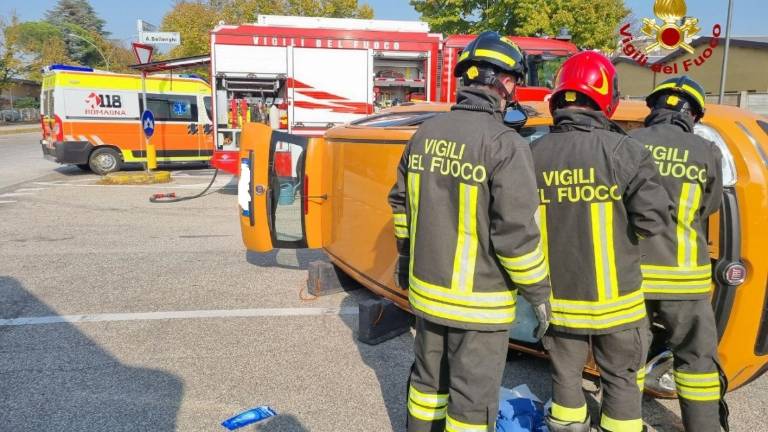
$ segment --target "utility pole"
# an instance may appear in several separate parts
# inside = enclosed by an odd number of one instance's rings
[[[725,47],[721,72],[721,78],[718,102],[718,104],[722,104],[724,97],[727,74],[727,68],[729,53],[730,42],[733,11],[733,0],[729,0],[728,5],[728,9],[725,42]]]

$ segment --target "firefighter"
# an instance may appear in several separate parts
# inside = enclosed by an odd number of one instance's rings
[[[645,99],[652,113],[645,119],[646,127],[632,131],[632,136],[647,146],[654,159],[663,185],[673,202],[672,223],[662,234],[641,242],[644,257],[642,262],[643,284],[649,316],[663,325],[667,333],[669,345],[674,355],[673,371],[685,429],[689,431],[701,432],[720,431],[719,405],[726,386],[721,386],[717,357],[717,333],[713,311],[709,300],[712,274],[707,241],[707,218],[719,209],[722,197],[721,153],[715,144],[693,134],[694,125],[703,118],[705,111],[705,91],[698,83],[686,76],[681,76],[664,81]],[[727,429],[727,420],[723,424]]]
[[[439,115],[423,123],[407,145],[398,168],[397,181],[389,197],[393,212],[399,258],[396,269],[396,279],[401,287],[408,287],[410,304],[416,317],[415,362],[410,375],[408,394],[408,431],[446,431],[479,432],[494,431],[498,408],[498,394],[506,361],[509,325],[514,321],[517,289],[533,307],[539,324],[535,331],[539,338],[548,328],[550,291],[548,273],[535,217],[538,201],[530,149],[526,141],[503,123],[503,110],[515,101],[515,87],[525,76],[525,59],[515,44],[493,32],[484,32],[466,47],[453,72],[463,83],[451,112]]]
[[[587,51],[576,54],[564,62],[556,77],[556,85],[549,103],[555,124],[552,131],[534,142],[532,148],[541,202],[539,217],[550,269],[553,298],[551,328],[542,341],[552,361],[553,403],[546,420],[551,432],[589,432],[590,420],[582,387],[582,372],[591,349],[600,371],[603,395],[599,425],[602,431],[623,432],[638,432],[644,429],[641,412],[642,381],[647,347],[647,320],[641,284],[639,237],[651,237],[665,229],[671,204],[659,180],[650,152],[609,120],[618,106],[617,74],[612,63],[600,53]]]

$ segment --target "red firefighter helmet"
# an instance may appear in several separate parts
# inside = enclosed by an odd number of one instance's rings
[[[557,73],[554,91],[550,100],[550,110],[553,111],[557,108],[585,99],[610,118],[618,107],[619,101],[618,79],[615,67],[607,57],[595,51],[583,51],[572,56],[564,62]]]

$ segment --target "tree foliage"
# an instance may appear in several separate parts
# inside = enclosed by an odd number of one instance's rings
[[[45,21],[18,22],[7,30],[15,42],[15,48],[24,60],[23,73],[18,74],[30,79],[40,80],[42,67],[56,63],[66,63],[71,61],[61,30],[55,26]]]
[[[493,30],[504,34],[521,36],[556,35],[562,27],[567,27],[572,34],[574,43],[583,48],[592,48],[610,50],[614,49],[617,36],[617,29],[630,12],[622,0],[517,0],[410,0],[411,4],[431,26],[432,31],[454,34],[478,33],[487,30]]]
[[[259,14],[267,14],[369,19],[373,17],[373,9],[367,4],[360,5],[357,0],[218,0],[198,1],[182,0],[175,3],[172,10],[163,17],[161,28],[165,31],[180,32],[182,43],[168,54],[172,57],[182,57],[206,54],[210,49],[209,33],[219,21],[234,24],[255,22]]]
[[[110,34],[104,30],[105,21],[98,16],[88,0],[58,0],[55,6],[46,12],[44,20],[60,30],[68,53],[69,58],[81,64],[94,66],[104,63],[102,56],[98,51],[102,48],[98,45]]]
[[[0,17],[0,90],[7,88],[10,85],[11,79],[20,76],[24,71],[24,65],[19,55],[18,48],[18,34],[12,30],[18,23],[18,17],[14,14],[7,19]]]

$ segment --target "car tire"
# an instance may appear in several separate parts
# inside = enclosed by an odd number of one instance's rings
[[[89,167],[95,174],[103,175],[120,170],[122,166],[122,160],[120,154],[115,149],[107,147],[94,149],[89,158]]]
[[[77,168],[78,168],[83,171],[88,172],[92,171],[91,170],[91,168],[89,164],[76,164]]]

